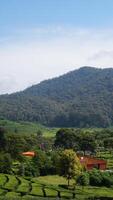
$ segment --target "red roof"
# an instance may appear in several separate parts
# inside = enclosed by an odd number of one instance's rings
[[[35,156],[35,152],[31,151],[33,152],[24,152],[21,154],[25,156],[34,157]]]
[[[80,156],[82,157],[78,156],[80,160],[81,164],[88,165],[92,165],[101,164],[105,164],[108,163],[104,160],[102,160],[88,156]]]

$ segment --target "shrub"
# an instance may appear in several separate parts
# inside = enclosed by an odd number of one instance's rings
[[[0,173],[7,173],[7,174],[11,173],[12,161],[11,157],[9,153],[1,153],[0,156]]]
[[[113,175],[109,172],[102,172],[98,170],[94,169],[96,170],[91,170],[93,171],[89,172],[90,179],[89,177],[90,181],[90,185],[95,186],[102,186],[111,187],[113,184]]]
[[[91,186],[101,186],[102,184],[102,175],[100,171],[95,169],[93,170],[89,173],[90,176],[89,181]]]
[[[113,176],[110,175],[110,173],[102,173],[102,185],[107,187],[111,187],[113,184]]]
[[[77,179],[77,183],[80,185],[86,186],[89,185],[89,174],[84,172],[84,173],[81,174]]]

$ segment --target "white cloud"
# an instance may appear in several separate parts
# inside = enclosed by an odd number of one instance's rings
[[[48,27],[47,29],[42,28],[29,31],[23,31],[23,36],[21,31],[20,38],[19,36],[13,40],[13,38],[9,39],[4,39],[5,42],[1,42],[0,51],[0,93],[12,92],[23,89],[28,86],[41,81],[48,78],[54,77],[75,69],[81,66],[87,66],[108,67],[113,66],[113,46],[112,48],[113,40],[113,30],[99,30],[77,29],[57,27],[58,28],[52,28]]]
[[[18,85],[14,77],[15,76],[2,76],[0,79],[0,92],[1,94],[5,92],[5,93],[8,92],[10,93],[11,92],[16,90],[17,89],[17,85]]]
[[[89,61],[94,61],[92,62],[96,61],[102,63],[104,62],[104,65],[109,63],[113,63],[113,50],[109,51],[105,50],[102,50],[98,52],[89,58]]]

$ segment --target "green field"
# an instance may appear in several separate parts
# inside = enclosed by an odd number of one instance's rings
[[[67,182],[64,178],[57,176],[50,176],[35,178],[30,178],[24,177],[24,178],[11,175],[0,174],[0,199],[7,200],[7,199],[11,200],[15,199],[20,200],[20,199],[25,200],[35,199],[40,200],[50,200],[57,199],[58,195],[60,195],[60,199],[73,199],[73,195],[75,194],[75,199],[79,200],[86,199],[93,197],[109,197],[113,198],[113,190],[112,188],[100,187],[93,187],[89,186],[85,187],[75,186],[75,190],[64,189],[64,188],[59,185],[63,185],[67,184]],[[75,184],[74,183],[74,179],[72,182],[71,180],[71,185]]]
[[[6,129],[7,133],[12,133],[25,135],[28,134],[36,134],[38,130],[41,130],[42,132],[44,137],[54,137],[58,129],[56,128],[48,128],[44,126],[37,123],[27,122],[17,122],[6,120],[0,120],[0,126],[4,127]]]

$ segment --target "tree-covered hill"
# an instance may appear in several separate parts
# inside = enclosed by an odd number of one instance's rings
[[[83,67],[77,70],[72,71],[62,76],[52,79],[44,81],[39,84],[33,86],[21,92],[16,93],[9,95],[0,95],[0,116],[9,119],[13,120],[36,121],[45,125],[49,126],[53,126],[78,127],[87,127],[91,126],[96,127],[105,127],[113,125],[113,68],[100,69],[89,67]]]

